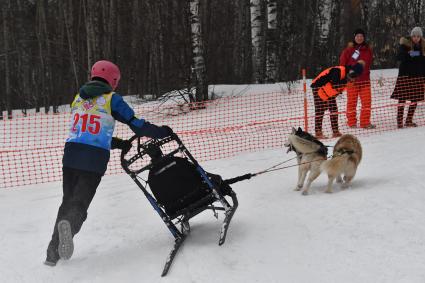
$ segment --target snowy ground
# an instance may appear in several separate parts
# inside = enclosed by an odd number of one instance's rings
[[[364,157],[352,187],[344,191],[336,189],[334,194],[323,193],[327,178],[323,175],[313,184],[311,196],[304,196],[294,191],[297,169],[293,168],[262,175],[251,180],[238,183],[233,186],[239,197],[240,205],[229,231],[226,244],[221,247],[217,245],[220,223],[207,211],[192,220],[192,233],[176,258],[167,277],[161,278],[160,273],[173,241],[168,231],[128,175],[108,176],[104,178],[89,210],[89,216],[80,233],[75,238],[75,251],[71,261],[61,262],[54,268],[43,265],[46,249],[61,196],[60,183],[54,183],[0,190],[0,221],[2,229],[0,236],[0,282],[248,282],[425,282],[425,187],[422,181],[425,168],[424,128],[401,130],[368,137],[361,137],[364,149]],[[280,149],[247,154],[232,158],[202,163],[205,169],[227,178],[246,173],[259,171],[294,156]]]

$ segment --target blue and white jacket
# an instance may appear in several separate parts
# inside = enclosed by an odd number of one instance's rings
[[[167,136],[167,131],[144,120],[136,118],[133,109],[123,100],[121,96],[113,92],[111,87],[108,84],[101,81],[94,80],[87,83],[81,87],[80,91],[75,97],[71,105],[72,121],[68,138],[65,145],[63,160],[63,167],[65,167],[92,172],[102,175],[105,173],[110,156],[111,142],[115,125],[115,120],[126,124],[139,136],[145,136],[153,138],[162,138]]]

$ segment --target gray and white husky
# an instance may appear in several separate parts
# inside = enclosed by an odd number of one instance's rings
[[[292,133],[288,136],[288,140],[285,146],[288,147],[288,152],[293,151],[297,154],[298,170],[298,181],[295,190],[298,191],[303,189],[302,194],[307,195],[312,183],[321,173],[321,164],[327,160],[327,147],[312,135],[304,131],[300,128],[296,129],[292,127]],[[306,186],[304,188],[304,183],[307,176],[307,173],[309,173]]]
[[[343,135],[337,142],[334,147],[332,159],[327,160],[327,147],[313,136],[299,128],[297,131],[294,127],[291,134],[288,137],[288,142],[284,145],[289,148],[288,152],[292,150],[297,154],[297,159],[299,167],[298,172],[298,181],[295,190],[299,190],[303,189],[302,194],[307,195],[313,181],[319,176],[322,171],[326,172],[328,176],[328,184],[325,192],[332,193],[332,188],[335,178],[337,183],[341,183],[342,188],[346,188],[350,186],[351,182],[355,175],[359,164],[362,158],[362,148],[360,142],[355,136],[347,134]],[[304,188],[304,184],[308,171],[309,173],[306,186]]]

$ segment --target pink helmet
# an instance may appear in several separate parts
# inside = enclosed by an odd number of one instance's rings
[[[91,73],[91,79],[95,78],[93,77],[98,77],[103,79],[107,81],[114,91],[117,86],[119,82],[120,78],[120,71],[118,67],[113,63],[109,61],[103,60],[99,61],[98,61],[92,66]]]

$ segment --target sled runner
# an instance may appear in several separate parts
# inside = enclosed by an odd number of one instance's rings
[[[162,276],[166,275],[176,254],[190,232],[189,219],[206,210],[212,210],[216,218],[219,210],[224,213],[224,218],[219,236],[219,245],[222,245],[225,241],[230,222],[238,206],[238,201],[235,193],[226,181],[222,180],[220,176],[206,172],[194,158],[176,134],[172,136],[158,140],[152,139],[142,143],[140,137],[134,136],[129,140],[132,142],[137,139],[136,154],[121,154],[121,165],[143,192],[146,197],[168,228],[175,240],[174,245],[166,261],[163,271]],[[127,159],[126,155],[133,155]]]

